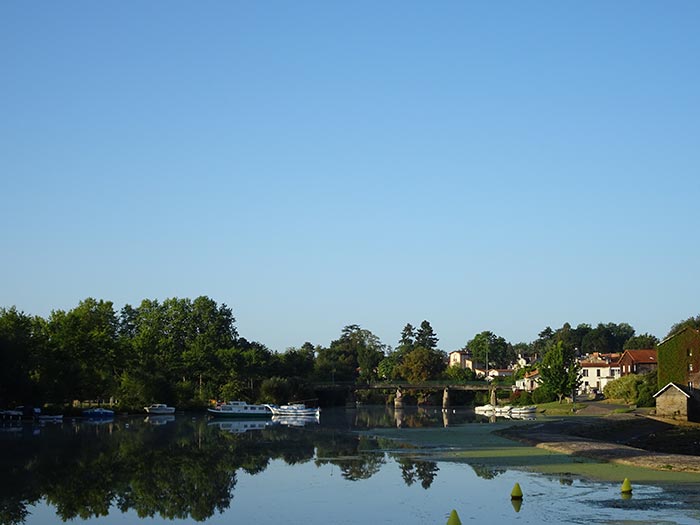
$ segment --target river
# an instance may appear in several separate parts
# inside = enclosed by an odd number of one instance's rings
[[[463,523],[509,523],[694,524],[700,522],[700,479],[681,482],[646,476],[643,484],[635,480],[632,498],[622,498],[616,475],[629,475],[611,465],[608,482],[591,478],[590,462],[554,455],[543,456],[537,450],[490,435],[490,426],[469,411],[407,410],[398,414],[391,408],[371,407],[357,410],[324,410],[318,423],[214,421],[201,416],[182,414],[157,418],[134,416],[99,422],[75,420],[41,425],[4,423],[0,427],[0,524],[48,525],[60,521],[83,524],[152,523],[263,524],[445,524],[452,509],[457,511]],[[410,446],[412,433],[445,427],[461,436],[467,452],[461,456],[435,442],[429,449]],[[517,481],[525,495],[521,503],[511,501],[510,492]]]

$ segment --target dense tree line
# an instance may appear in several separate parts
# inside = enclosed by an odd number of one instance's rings
[[[162,301],[145,299],[136,307],[127,304],[117,313],[112,302],[87,298],[71,311],[55,310],[47,319],[27,315],[13,307],[0,310],[0,406],[47,403],[65,404],[75,400],[118,400],[125,408],[136,408],[155,401],[174,404],[182,408],[205,404],[212,399],[241,399],[277,402],[312,396],[311,383],[318,382],[369,381],[378,379],[380,366],[392,362],[391,378],[422,380],[440,376],[445,366],[445,354],[436,349],[437,338],[427,320],[416,331],[406,335],[406,344],[394,353],[371,332],[356,325],[348,325],[328,347],[307,343],[277,354],[261,344],[238,336],[232,309],[203,296],[193,300],[173,298]]]
[[[372,332],[354,324],[344,327],[339,337],[326,346],[309,343],[277,354],[258,342],[248,340],[238,334],[232,309],[205,296],[194,299],[171,298],[162,301],[145,299],[137,306],[126,305],[117,313],[112,302],[87,298],[70,311],[55,310],[46,319],[25,314],[13,307],[0,309],[0,405],[51,403],[67,403],[73,400],[118,400],[125,407],[136,408],[155,401],[175,404],[180,407],[203,405],[212,399],[240,399],[276,402],[313,397],[312,383],[387,380],[419,382],[435,379],[474,380],[473,371],[456,368],[446,369],[447,354],[438,347],[439,338],[426,319],[417,327],[406,323],[393,350]],[[512,344],[490,331],[479,332],[462,347],[471,352],[475,360],[491,368],[506,368],[516,361],[518,355],[528,356],[554,370],[568,370],[577,356],[593,352],[612,353],[637,348],[654,348],[659,340],[651,334],[638,334],[628,323],[582,324],[574,327],[566,323],[557,330],[547,327],[530,343]],[[670,333],[687,326],[700,326],[700,316],[675,324]]]

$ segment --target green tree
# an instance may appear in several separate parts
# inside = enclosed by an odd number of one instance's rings
[[[62,376],[61,381],[71,379],[67,383],[73,396],[79,400],[94,399],[107,399],[116,393],[116,378],[123,366],[117,340],[118,320],[112,302],[87,298],[75,308],[67,312],[59,310],[52,312],[48,322],[48,328],[50,351],[56,353],[53,362],[64,361],[57,373]]]
[[[628,323],[609,323],[605,324],[599,323],[597,327],[589,331],[582,340],[582,350],[586,353],[591,353],[595,352],[604,353],[612,353],[621,352],[626,341],[634,336],[635,330]]]
[[[573,393],[578,387],[580,383],[579,375],[580,367],[572,351],[567,351],[561,341],[559,341],[547,351],[539,367],[540,374],[542,385],[546,390],[557,395],[560,403],[565,396]]]
[[[416,343],[416,332],[414,327],[408,322],[403,329],[401,333],[399,344],[396,350],[404,350],[406,353],[412,350]]]
[[[19,404],[31,404],[39,400],[39,396],[36,373],[41,360],[45,342],[40,320],[31,317],[19,311],[14,306],[8,309],[0,308],[0,406],[15,406]]]
[[[485,331],[478,334],[471,340],[466,345],[477,362],[488,364],[488,368],[506,368],[514,361],[516,356],[511,345],[502,337],[496,336],[493,332]]]
[[[362,378],[367,380],[377,376],[377,366],[384,357],[385,346],[381,342],[378,337],[368,330],[363,329],[357,325],[349,325],[343,328],[340,338],[331,342],[330,348],[319,348],[316,363],[316,373],[319,378],[325,380],[332,379],[342,381],[353,381],[358,375]]]
[[[666,337],[667,338],[687,327],[692,328],[697,330],[700,329],[700,314],[694,317],[690,317],[673,325],[669,331]]]
[[[658,338],[651,334],[645,333],[646,334],[636,335],[631,337],[624,343],[623,348],[624,350],[641,349],[655,349],[659,342]]]
[[[418,346],[406,355],[402,363],[399,367],[400,376],[412,383],[420,383],[432,379],[439,378],[445,368],[446,357],[444,353],[438,350],[425,348]]]
[[[280,374],[284,377],[289,377],[306,378],[310,377],[314,369],[315,355],[315,349],[311,343],[307,342],[300,348],[290,348],[284,353],[279,356],[280,362]]]
[[[430,324],[427,320],[423,320],[416,334],[415,345],[432,350],[437,348],[437,344],[439,340]]]
[[[453,365],[446,368],[445,372],[445,376],[450,380],[460,382],[473,381],[476,379],[476,375],[474,371],[468,368],[463,368],[458,365]]]

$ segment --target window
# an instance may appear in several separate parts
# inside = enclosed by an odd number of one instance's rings
[[[584,369],[582,374],[583,376],[584,377],[588,377],[588,369]]]
[[[601,375],[601,370],[599,369],[597,369],[596,372],[597,377],[600,377]]]

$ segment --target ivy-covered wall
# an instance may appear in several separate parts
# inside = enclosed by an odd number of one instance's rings
[[[691,328],[686,328],[663,342],[657,348],[658,370],[658,388],[662,388],[670,382],[686,385],[692,381],[694,388],[700,388],[700,332]]]

